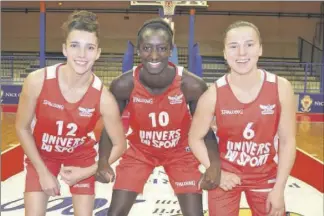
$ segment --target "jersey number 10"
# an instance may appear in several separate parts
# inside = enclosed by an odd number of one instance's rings
[[[158,114],[154,112],[150,113],[149,112],[149,117],[152,121],[152,127],[157,127],[157,121],[158,119],[158,124],[163,127],[167,126],[169,123],[169,116],[167,112],[163,111],[159,113]]]

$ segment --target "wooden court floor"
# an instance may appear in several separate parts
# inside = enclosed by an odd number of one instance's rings
[[[304,121],[297,124],[297,134],[296,138],[297,142],[297,147],[301,149],[321,161],[324,161],[323,155],[324,141],[323,133],[324,133],[324,122],[314,122]],[[16,135],[15,130],[14,121],[15,123],[15,113],[1,113],[1,152],[9,148],[18,144],[19,142]]]

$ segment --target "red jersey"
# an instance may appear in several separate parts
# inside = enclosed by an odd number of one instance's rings
[[[151,94],[139,81],[139,72],[142,65],[141,65],[133,69],[134,83],[134,88],[130,96],[130,100],[127,106],[127,110],[129,111],[129,130],[127,137],[130,142],[130,145],[143,152],[157,157],[163,159],[171,151],[182,149],[183,151],[188,150],[188,133],[192,117],[191,116],[183,93],[181,90],[183,67],[173,65],[172,62],[168,64],[176,68],[176,75],[171,85],[162,94],[156,95]]]
[[[278,90],[278,79],[276,75],[263,71],[264,77],[263,83],[260,91],[256,99],[249,103],[241,103],[233,93],[227,79],[227,74],[216,81],[217,95],[217,99],[215,112],[217,129],[216,133],[219,140],[219,148],[222,165],[222,169],[226,171],[238,174],[241,178],[242,187],[257,188],[266,188],[274,185],[277,172],[277,165],[278,157],[277,153],[278,147],[278,138],[277,134],[280,115],[280,104]]]
[[[93,74],[93,81],[84,96],[77,103],[70,103],[66,101],[60,90],[58,80],[58,69],[63,64],[58,64],[46,68],[44,83],[40,94],[37,101],[35,116],[35,122],[33,134],[37,147],[42,157],[55,160],[74,159],[84,159],[94,157],[97,155],[97,146],[93,131],[101,115],[100,112],[100,99],[103,85],[100,79]]]

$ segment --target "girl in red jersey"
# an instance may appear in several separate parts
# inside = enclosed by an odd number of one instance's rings
[[[111,163],[119,158],[126,148],[126,141],[117,103],[112,95],[104,86],[100,79],[92,73],[93,63],[100,57],[98,20],[95,14],[85,11],[79,11],[70,15],[68,20],[64,23],[63,28],[67,36],[62,50],[67,60],[65,64],[58,64],[37,70],[29,74],[24,83],[19,103],[16,121],[16,130],[21,144],[27,157],[26,162],[27,175],[24,199],[25,203],[25,215],[37,216],[46,214],[46,209],[49,196],[59,195],[60,187],[57,179],[58,173],[70,187],[75,216],[91,216],[94,204],[94,174],[97,168],[97,143],[93,132],[98,120],[102,117],[106,130],[111,136],[113,145],[109,159]],[[109,177],[113,178],[113,171]]]
[[[293,89],[289,81],[257,67],[258,60],[262,53],[262,46],[260,33],[257,27],[250,22],[238,21],[229,26],[225,33],[224,47],[224,56],[230,68],[230,72],[216,81],[200,98],[193,119],[189,134],[189,144],[193,152],[202,164],[207,163],[208,157],[205,153],[204,137],[207,132],[214,117],[216,118],[216,133],[219,140],[219,148],[221,160],[222,175],[219,187],[208,192],[209,216],[237,216],[239,212],[241,193],[244,192],[252,212],[253,216],[280,216],[285,215],[284,190],[290,172],[294,162],[296,149],[295,134],[295,106]]]
[[[116,168],[116,179],[108,212],[108,216],[124,216],[128,215],[138,195],[143,192],[144,186],[155,167],[162,166],[168,176],[171,185],[178,199],[182,214],[186,216],[203,216],[202,189],[217,187],[219,182],[220,164],[216,137],[211,129],[207,134],[205,140],[211,163],[204,164],[207,168],[204,176],[200,181],[201,175],[198,169],[199,163],[188,147],[188,133],[192,117],[199,97],[208,87],[204,81],[182,67],[175,65],[168,60],[171,54],[173,45],[173,32],[169,24],[160,18],[145,21],[138,32],[137,41],[137,51],[142,63],[115,79],[110,86],[110,90],[117,100],[121,114],[125,109],[129,114],[129,131],[126,135],[130,145]],[[110,149],[112,137],[103,130],[99,144],[100,154],[97,179],[102,182],[106,182],[104,166],[110,153],[106,148]]]

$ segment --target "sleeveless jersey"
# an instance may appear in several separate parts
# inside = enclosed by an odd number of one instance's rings
[[[222,165],[223,170],[237,174],[241,177],[241,187],[256,188],[268,188],[274,185],[277,172],[277,165],[278,157],[277,153],[278,147],[278,138],[277,133],[280,115],[280,106],[278,90],[278,79],[276,75],[263,71],[264,76],[263,83],[259,93],[256,99],[249,103],[241,103],[233,93],[227,79],[227,74],[216,81],[217,95],[216,107],[215,111],[217,130],[216,134],[219,140],[219,148]]]
[[[81,159],[85,159],[97,156],[97,145],[93,131],[101,115],[100,112],[100,99],[103,85],[100,79],[93,74],[93,80],[84,96],[77,103],[70,103],[66,101],[61,92],[58,81],[58,70],[61,64],[57,64],[46,68],[44,83],[40,94],[37,101],[33,134],[37,147],[42,157],[44,157],[50,160]]]
[[[133,69],[134,85],[127,108],[129,112],[129,131],[126,138],[130,141],[130,145],[142,152],[162,159],[171,151],[188,151],[188,133],[192,117],[190,113],[183,93],[181,90],[181,84],[183,69],[183,67],[173,65],[172,62],[168,64],[176,68],[176,75],[172,83],[162,94],[156,95],[151,94],[139,81],[139,72],[142,66],[141,65]]]

